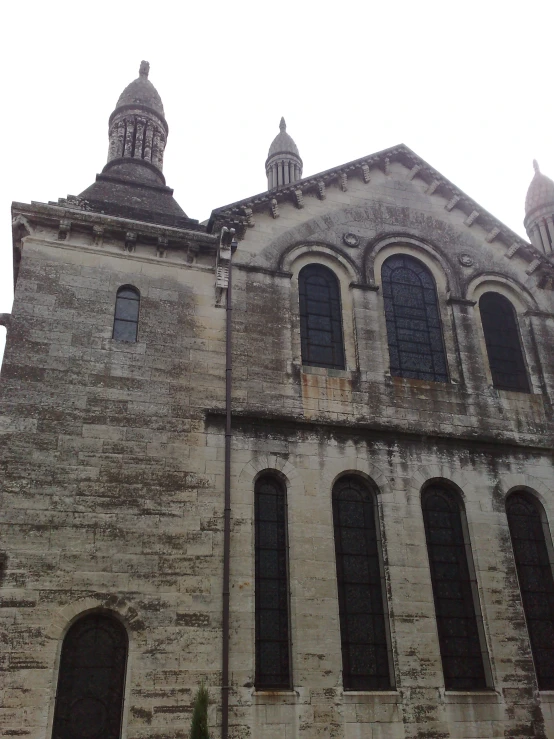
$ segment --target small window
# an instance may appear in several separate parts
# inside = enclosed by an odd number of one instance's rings
[[[418,260],[410,256],[400,254],[389,257],[384,263],[382,269],[382,282],[390,360],[390,372],[394,376],[441,382],[449,382],[435,282],[429,270]]]
[[[524,492],[516,492],[509,496],[506,506],[508,520],[520,590],[537,678],[539,690],[554,690],[554,580],[549,553],[550,535],[542,507],[532,496]]]
[[[256,481],[255,490],[255,627],[256,649],[256,687],[264,689],[286,689],[291,687],[289,619],[289,596],[286,493],[283,483],[272,475],[265,475]]]
[[[487,292],[480,297],[479,306],[490,368],[494,387],[500,389],[525,392],[529,392],[529,384],[523,356],[515,311],[510,301],[502,295],[492,292]]]
[[[139,309],[140,303],[140,295],[137,289],[131,286],[122,286],[117,290],[113,332],[113,338],[120,341],[137,342]]]
[[[337,278],[331,270],[319,264],[311,264],[303,268],[299,275],[300,320],[302,361],[304,365],[341,369],[345,368],[341,309],[340,288]]]
[[[489,686],[485,671],[485,662],[489,667],[480,612],[477,587],[471,559],[471,551],[460,500],[457,494],[440,484],[432,484],[423,492],[422,505],[441,656],[446,690],[466,690],[485,689]]]
[[[73,739],[77,737],[88,737],[92,739],[120,739],[121,732],[128,639],[124,627],[114,618],[106,614],[94,613],[79,619],[68,631],[63,642],[60,663],[52,737],[56,739]]]
[[[343,683],[345,690],[385,690],[391,688],[391,669],[389,657],[389,641],[385,608],[385,598],[375,496],[364,481],[349,476],[339,479],[333,490],[333,512],[343,671]]]

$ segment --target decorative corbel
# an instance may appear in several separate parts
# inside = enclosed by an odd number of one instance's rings
[[[232,255],[232,245],[236,244],[235,235],[235,229],[232,228],[222,227],[216,258],[216,279],[215,283],[216,293],[216,306],[223,307],[225,303],[223,299],[229,284],[229,272]]]
[[[440,184],[440,180],[436,179],[434,179],[429,185],[426,191],[427,196],[428,195],[432,195]]]
[[[511,259],[521,247],[521,244],[514,242],[505,254],[505,258]]]
[[[61,219],[59,225],[58,229],[58,233],[57,240],[66,240],[71,230],[72,224],[70,220],[66,219]]]
[[[537,259],[534,259],[530,264],[526,270],[525,269],[526,274],[530,275],[534,273],[537,268],[541,265],[541,260]]]
[[[496,227],[494,227],[488,234],[485,239],[486,243],[492,243],[496,238],[500,232],[500,228]]]
[[[317,184],[318,197],[320,200],[324,200],[326,196],[326,192],[325,183],[323,180],[318,180],[316,184]]]
[[[344,192],[346,192],[348,188],[348,177],[346,173],[342,172],[339,176],[339,181],[340,189]]]
[[[104,226],[100,225],[93,225],[93,246],[103,246],[104,234]]]
[[[186,260],[188,264],[193,264],[199,252],[199,245],[194,242],[188,242],[187,247],[187,253]]]
[[[302,190],[299,188],[294,190],[293,195],[294,193],[295,203],[297,208],[302,209],[304,206],[304,201],[303,194]]]
[[[408,173],[406,178],[408,181],[412,181],[416,176],[422,168],[422,165],[417,164],[412,167],[412,168]]]
[[[279,206],[277,200],[273,197],[270,201],[271,212],[272,216],[274,219],[278,218],[280,214],[279,210]]]
[[[470,228],[479,216],[479,212],[477,210],[473,210],[469,216],[464,220],[464,224]]]
[[[386,176],[390,175],[390,159],[388,156],[386,159],[385,157],[384,168],[384,172]]]
[[[244,215],[247,227],[251,228],[255,226],[255,220],[253,216],[253,209],[247,206],[243,206],[242,209],[243,215]]]
[[[371,178],[370,175],[370,170],[369,165],[365,164],[361,166],[362,177],[365,184],[369,183]]]
[[[445,206],[445,210],[449,212],[453,210],[461,199],[461,196],[457,195],[454,195],[448,202]]]
[[[156,254],[158,258],[165,258],[167,254],[168,244],[168,238],[163,236],[159,236],[157,240],[157,245]]]
[[[136,248],[137,237],[137,233],[132,231],[127,231],[125,238],[124,250],[130,253],[134,252]]]

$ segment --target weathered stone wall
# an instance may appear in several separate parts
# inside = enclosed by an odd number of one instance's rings
[[[392,176],[376,173],[369,185],[350,179],[348,193],[329,186],[326,201],[306,197],[305,207],[282,206],[279,218],[259,213],[235,255],[231,604],[231,732],[233,737],[476,739],[480,737],[554,737],[553,696],[537,690],[504,509],[505,494],[520,485],[535,492],[554,521],[552,454],[553,300],[519,260],[454,211],[393,171]],[[106,237],[101,247],[77,228],[60,244],[55,230],[39,225],[26,237],[1,380],[2,467],[0,548],[4,559],[0,612],[5,633],[4,687],[0,724],[5,735],[49,737],[61,641],[73,619],[87,610],[106,607],[121,617],[131,636],[123,737],[187,737],[193,690],[204,677],[218,701],[221,660],[224,362],[225,311],[215,305],[214,256],[200,252],[190,263],[171,252],[163,260],[146,244],[127,254],[120,241]],[[345,693],[342,689],[340,643],[331,503],[333,481],[346,472],[356,472],[377,484],[396,689],[377,693]],[[454,693],[444,689],[420,502],[421,486],[435,477],[451,481],[463,493],[494,684],[492,691]],[[293,692],[265,693],[254,689],[253,486],[257,473],[277,469],[286,479],[289,516]],[[411,252],[429,264],[437,283],[451,382],[444,384],[390,378],[379,269],[386,254]],[[340,279],[347,364],[344,372],[301,367],[297,282],[300,267],[311,260],[328,264]],[[533,391],[530,395],[492,389],[476,301],[484,285],[503,291],[515,304]],[[115,293],[125,283],[141,290],[139,338],[135,345],[111,340]],[[357,249],[343,243],[345,232],[359,236]],[[210,718],[215,735],[220,717],[214,705]],[[458,255],[470,255],[472,266],[461,266]]]

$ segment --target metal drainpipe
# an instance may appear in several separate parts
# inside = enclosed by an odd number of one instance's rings
[[[230,589],[230,534],[231,512],[230,480],[231,458],[231,440],[232,436],[231,423],[232,358],[232,256],[238,245],[237,239],[233,238],[231,245],[231,257],[229,261],[229,270],[226,303],[226,415],[225,442],[224,481],[224,516],[223,589],[223,603],[222,626],[223,630],[222,681],[222,739],[228,739],[229,711],[229,643]]]

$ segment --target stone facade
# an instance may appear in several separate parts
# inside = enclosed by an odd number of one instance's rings
[[[3,736],[51,737],[61,644],[74,619],[91,610],[111,611],[126,626],[130,641],[122,733],[124,739],[180,739],[188,736],[194,690],[203,679],[211,689],[211,731],[219,736],[220,713],[225,390],[225,291],[215,287],[221,227],[236,228],[240,243],[233,259],[233,351],[231,495],[230,737],[264,739],[447,739],[554,737],[554,694],[537,688],[505,512],[505,496],[514,489],[531,490],[541,501],[551,525],[554,518],[553,486],[554,306],[550,261],[473,203],[405,147],[401,147],[216,211],[206,229],[184,222],[179,226],[90,210],[82,199],[47,205],[14,204],[16,246],[21,256],[0,386],[0,427],[2,431],[1,544],[2,693],[0,724]],[[376,484],[396,688],[379,692],[343,691],[331,494],[334,481],[352,472]],[[491,690],[447,691],[444,686],[420,497],[426,481],[446,479],[463,495],[492,677]],[[287,487],[293,690],[255,690],[253,489],[258,474],[275,469]],[[427,265],[436,279],[450,383],[435,383],[390,375],[380,269],[386,256],[411,253]],[[302,366],[297,275],[303,265],[316,262],[330,266],[340,281],[346,370]],[[532,392],[528,394],[493,389],[477,299],[490,288],[509,297],[517,313]],[[129,284],[141,295],[138,342],[129,344],[111,339],[116,289]]]

